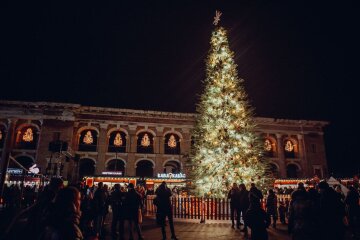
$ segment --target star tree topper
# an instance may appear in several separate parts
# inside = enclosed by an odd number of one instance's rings
[[[216,26],[218,24],[220,20],[220,18],[222,14],[220,11],[216,10],[216,14],[215,15],[213,24]]]

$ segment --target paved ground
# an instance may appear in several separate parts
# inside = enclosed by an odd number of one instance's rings
[[[207,239],[226,240],[244,240],[244,234],[238,230],[232,229],[230,223],[217,223],[213,222],[211,223],[201,224],[197,221],[198,222],[181,222],[175,221],[175,230],[177,237],[181,240],[203,240]],[[158,240],[162,239],[161,230],[158,226],[156,226],[155,220],[146,218],[142,225],[142,229],[143,235],[146,240]],[[291,240],[287,232],[285,225],[278,225],[277,229],[269,228],[268,231],[270,240]],[[169,240],[171,236],[169,227],[167,227],[167,234]],[[125,239],[128,239],[128,232],[125,237]],[[106,239],[112,239],[109,235]],[[134,238],[137,239],[136,233]],[[127,225],[126,228],[128,230]]]
[[[198,220],[185,220],[175,220],[175,231],[179,240],[206,240],[210,239],[223,240],[245,240],[243,233],[238,230],[232,229],[230,223],[222,221],[222,222],[209,221],[205,224],[201,224]],[[143,235],[146,240],[158,240],[162,239],[160,227],[157,226],[154,219],[148,218],[144,218],[144,221],[142,225],[142,231]],[[277,229],[269,228],[268,230],[269,236],[269,240],[289,240],[291,239],[287,232],[287,226],[285,225],[278,224]],[[10,223],[11,215],[0,211],[0,239],[2,239],[2,234],[9,223]],[[111,215],[109,214],[107,218],[105,228],[107,233],[106,240],[111,240],[110,231]],[[126,223],[125,228],[126,232],[125,239],[128,239],[128,228]],[[168,225],[167,227],[167,234],[169,240],[171,235]],[[348,232],[345,239],[351,239]],[[137,239],[136,233],[134,238]]]

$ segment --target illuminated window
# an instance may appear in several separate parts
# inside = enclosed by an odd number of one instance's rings
[[[176,139],[174,135],[171,135],[168,141],[168,146],[171,148],[175,148],[177,145]]]
[[[24,127],[16,131],[17,132],[15,142],[15,148],[20,149],[36,149],[37,145],[38,134],[36,130],[32,127]]]
[[[79,140],[79,146],[78,150],[81,151],[97,152],[97,140],[98,139],[97,132],[96,130],[92,130],[86,129],[80,133]]]
[[[83,143],[87,144],[91,144],[95,141],[93,141],[93,137],[91,131],[87,131],[87,132],[84,137],[83,139]]]
[[[297,146],[293,143],[294,142],[290,140],[286,140],[284,144],[284,150],[285,158],[294,158],[298,157],[296,155],[297,150],[295,149],[296,147]]]
[[[153,145],[154,141],[154,139],[153,135],[149,132],[142,132],[137,135],[137,152],[142,153],[153,153],[154,151]]]
[[[126,133],[125,133],[121,131],[114,131],[109,134],[108,148],[108,152],[122,152],[122,153],[126,152]]]
[[[31,128],[27,128],[25,132],[22,137],[22,140],[25,142],[32,142],[34,138],[33,136],[33,132]]]
[[[264,143],[264,147],[265,151],[271,151],[272,149],[272,145],[269,139],[266,139]]]
[[[164,140],[164,148],[165,154],[173,154],[177,155],[180,154],[180,138],[177,134],[169,133],[170,134],[166,134]]]
[[[151,143],[149,138],[148,134],[144,134],[144,136],[142,138],[141,142],[141,146],[145,147],[149,147]]]
[[[113,143],[115,144],[113,145],[118,147],[123,145],[123,143],[122,138],[120,133],[116,133],[116,135]]]
[[[285,151],[289,152],[293,152],[294,151],[294,147],[293,143],[289,140],[287,140],[285,144]]]

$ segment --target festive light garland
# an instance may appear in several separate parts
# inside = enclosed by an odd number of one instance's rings
[[[123,144],[122,138],[120,133],[116,133],[116,135],[114,141],[114,145],[119,147],[120,146],[124,145]]]
[[[87,131],[87,132],[84,137],[83,140],[84,143],[87,144],[92,144],[94,140],[93,141],[93,137],[91,131]]]
[[[28,142],[32,142],[33,140],[33,130],[31,128],[27,128],[27,129],[24,134],[22,138],[24,140],[22,141]]]

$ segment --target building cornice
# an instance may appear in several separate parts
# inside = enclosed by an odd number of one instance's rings
[[[184,123],[178,125],[187,125],[191,126],[191,123],[195,123],[197,113],[188,113],[170,112],[146,110],[124,109],[118,108],[83,106],[79,104],[44,102],[34,102],[12,101],[0,100],[0,116],[6,118],[13,117],[25,119],[51,119],[73,121],[89,121],[118,122],[130,122],[138,124],[140,123],[153,123],[158,126],[167,126],[174,125],[162,121],[172,120],[173,121],[184,121]],[[313,132],[316,128],[320,133],[323,127],[330,123],[326,121],[304,120],[297,120],[273,118],[261,117],[255,117],[254,119],[256,124],[261,128],[266,127],[287,127],[304,133]],[[283,131],[288,132],[289,129]]]

